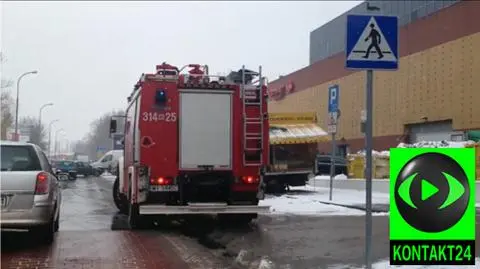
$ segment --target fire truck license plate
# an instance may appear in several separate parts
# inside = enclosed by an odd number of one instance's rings
[[[155,192],[169,192],[178,191],[178,185],[167,185],[165,186],[150,186],[150,191]]]

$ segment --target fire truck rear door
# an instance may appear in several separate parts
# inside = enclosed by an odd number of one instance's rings
[[[232,168],[232,92],[224,90],[193,90],[186,89],[180,91],[179,125],[180,170],[198,170],[205,166],[223,170]]]

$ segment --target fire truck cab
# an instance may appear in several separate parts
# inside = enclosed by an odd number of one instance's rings
[[[210,76],[206,65],[190,64],[180,69],[166,63],[157,66],[155,74],[142,74],[128,100],[125,118],[124,130],[118,130],[124,134],[124,153],[118,163],[118,171],[113,190],[113,198],[119,210],[128,215],[129,224],[133,228],[141,227],[153,217],[160,217],[199,214],[218,214],[222,216],[234,217],[236,221],[248,222],[259,214],[269,212],[269,206],[258,206],[259,200],[263,199],[263,175],[268,159],[269,134],[267,108],[267,90],[260,69],[257,73],[243,68],[226,76]],[[112,118],[110,125],[110,134],[117,133],[117,119]]]

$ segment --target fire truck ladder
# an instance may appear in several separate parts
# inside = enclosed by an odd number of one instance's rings
[[[256,166],[261,165],[263,160],[264,135],[264,128],[263,105],[264,98],[263,89],[262,67],[260,65],[258,73],[251,71],[245,69],[245,66],[242,66],[242,77],[241,92],[243,107],[243,128],[244,132],[243,141],[244,152],[243,157],[243,166]],[[245,76],[259,76],[258,84],[251,83],[251,78],[248,82]],[[253,117],[249,108],[258,109],[258,112]],[[254,128],[254,132],[250,131]]]

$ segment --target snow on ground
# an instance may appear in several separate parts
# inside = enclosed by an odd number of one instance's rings
[[[344,174],[339,174],[334,177],[334,179],[339,180],[344,180],[348,179],[348,176]],[[330,178],[330,176],[328,175],[318,175],[320,176],[315,176],[315,179],[318,180],[329,180]]]
[[[116,177],[116,176],[113,175],[108,172],[104,172],[101,176],[101,177],[110,181],[114,181]]]
[[[270,206],[271,214],[282,214],[305,215],[362,215],[365,213],[362,211],[338,206],[322,204],[311,197],[305,196],[303,197],[299,196],[295,197],[295,196],[286,195],[279,197],[267,198],[258,204],[265,206]]]
[[[373,264],[372,268],[375,269],[460,269],[458,268],[465,269],[472,269],[479,268],[480,262],[480,258],[476,258],[476,265],[468,266],[435,266],[431,265],[417,266],[413,265],[403,266],[398,266],[390,265],[388,260],[383,261],[379,262]],[[348,265],[336,265],[334,266],[329,266],[328,269],[362,269],[359,267],[355,267]]]
[[[306,186],[304,187],[292,187],[289,193],[279,196],[272,196],[268,195],[264,200],[260,201],[260,205],[271,206],[271,213],[276,214],[316,215],[363,215],[366,213],[362,210],[348,208],[341,206],[325,204],[321,202],[329,202],[329,188],[315,188],[311,186]],[[353,190],[333,190],[333,198],[331,202],[340,204],[351,205],[364,203],[365,199],[364,192]],[[379,194],[375,193],[373,196],[373,203],[385,203],[388,199],[388,194]],[[388,213],[380,213],[374,215],[385,215]]]
[[[356,205],[360,204],[365,203],[366,196],[365,191],[361,190],[341,189],[333,189],[332,196],[332,202],[341,204]],[[372,195],[372,204],[389,204],[390,195],[388,193],[384,193],[374,192]],[[315,191],[321,193],[325,193],[327,194],[322,196],[322,201],[329,201],[329,188],[320,187],[316,187],[309,185],[303,187],[308,190]]]

